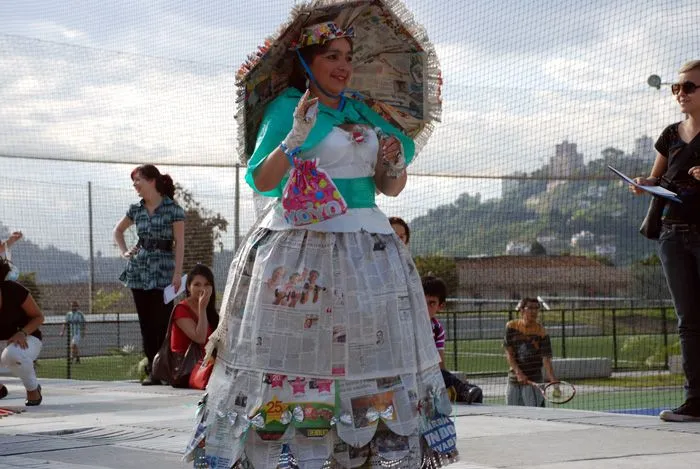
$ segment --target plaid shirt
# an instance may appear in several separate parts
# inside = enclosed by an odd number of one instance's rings
[[[137,254],[130,259],[120,279],[126,287],[136,289],[163,289],[171,283],[175,265],[173,251],[168,251],[140,249]],[[133,221],[137,229],[139,239],[173,240],[173,222],[184,221],[185,215],[183,208],[171,199],[164,196],[161,204],[156,208],[152,216],[148,213],[143,200],[139,203],[130,206],[126,216]]]

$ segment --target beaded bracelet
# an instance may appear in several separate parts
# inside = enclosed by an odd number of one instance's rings
[[[385,174],[390,178],[395,179],[399,178],[406,168],[406,162],[405,157],[403,153],[403,149],[402,147],[400,153],[396,162],[391,162],[387,160],[383,160],[382,164],[385,168]]]
[[[288,149],[290,148],[283,142],[279,145],[279,147],[286,156],[289,161],[291,166],[294,166],[294,157],[299,153],[301,152],[300,147],[296,147],[292,149]]]

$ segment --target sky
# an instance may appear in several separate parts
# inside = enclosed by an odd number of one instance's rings
[[[52,1],[1,2],[0,7],[0,156],[1,201],[0,222],[12,229],[21,229],[35,242],[85,254],[88,180],[93,184],[93,216],[97,247],[111,255],[111,229],[135,198],[128,176],[135,161],[153,161],[196,195],[206,206],[232,220],[236,179],[231,165],[236,161],[235,91],[234,74],[243,59],[286,20],[294,0],[121,1]],[[673,81],[681,63],[697,57],[700,44],[700,10],[690,1],[651,0],[489,1],[405,0],[407,6],[426,29],[440,59],[443,78],[443,115],[440,124],[414,165],[408,187],[398,199],[380,198],[379,205],[388,213],[413,218],[438,205],[453,202],[461,192],[480,193],[486,198],[500,196],[501,181],[490,177],[532,170],[546,164],[561,141],[575,142],[587,161],[596,158],[609,145],[631,152],[636,138],[646,135],[656,138],[664,126],[681,118],[667,86],[657,90],[646,85],[648,75],[659,74],[664,82]],[[252,222],[249,191],[242,186],[241,218],[244,229]],[[127,164],[87,163],[68,160],[122,162]],[[62,161],[34,160],[7,156],[48,158]],[[456,175],[452,178],[429,177],[424,174]],[[231,247],[232,235],[224,243]]]

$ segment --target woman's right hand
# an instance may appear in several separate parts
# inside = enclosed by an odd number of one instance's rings
[[[22,331],[18,331],[7,340],[7,344],[15,344],[22,349],[27,349],[28,347],[27,338],[27,334]]]
[[[130,259],[137,253],[139,249],[138,246],[133,246],[133,247],[121,253],[121,257],[125,259]]]
[[[289,150],[293,150],[301,146],[305,141],[315,124],[318,110],[318,97],[312,97],[308,89],[300,99],[295,109],[294,114],[293,127],[283,142]]]
[[[211,297],[212,291],[211,287],[207,286],[201,291],[198,299],[199,311],[200,314],[205,313]]]
[[[652,186],[657,185],[659,179],[651,177],[650,178],[642,177],[638,177],[634,179],[635,183],[642,186]],[[645,192],[643,190],[631,184],[630,183],[629,189],[634,195],[639,195]]]

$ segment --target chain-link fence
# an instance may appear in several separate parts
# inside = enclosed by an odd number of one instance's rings
[[[383,212],[405,218],[412,228],[410,248],[423,272],[434,271],[449,280],[451,301],[443,319],[449,338],[447,363],[484,387],[488,401],[502,402],[506,366],[502,345],[505,321],[512,316],[516,297],[543,295],[553,309],[542,314],[558,360],[610,367],[608,376],[574,377],[582,392],[570,405],[607,410],[652,409],[679,401],[683,378],[678,372],[676,323],[654,245],[636,232],[649,199],[631,196],[606,165],[632,175],[647,174],[655,158],[654,141],[666,125],[682,119],[667,87],[683,62],[698,57],[697,18],[684,2],[514,1],[506,9],[492,2],[406,0],[407,6],[428,32],[442,65],[443,120],[409,171],[409,184],[398,198],[378,197]],[[189,197],[186,268],[196,261],[212,266],[220,294],[236,247],[254,221],[253,202],[236,155],[235,70],[286,18],[293,0],[268,0],[263,7],[242,8],[238,2],[155,2],[127,7],[100,1],[76,5],[59,0],[38,8],[18,3],[10,15],[0,15],[0,194],[0,239],[19,229],[26,237],[13,247],[13,257],[46,314],[44,351],[37,365],[41,376],[99,379],[137,379],[141,359],[140,338],[131,295],[117,280],[124,266],[112,241],[112,229],[136,198],[128,175],[136,164],[151,162],[172,176]],[[74,300],[88,316],[80,364],[66,362],[67,338],[60,335],[64,316]],[[127,243],[136,242],[134,233],[127,233]]]

